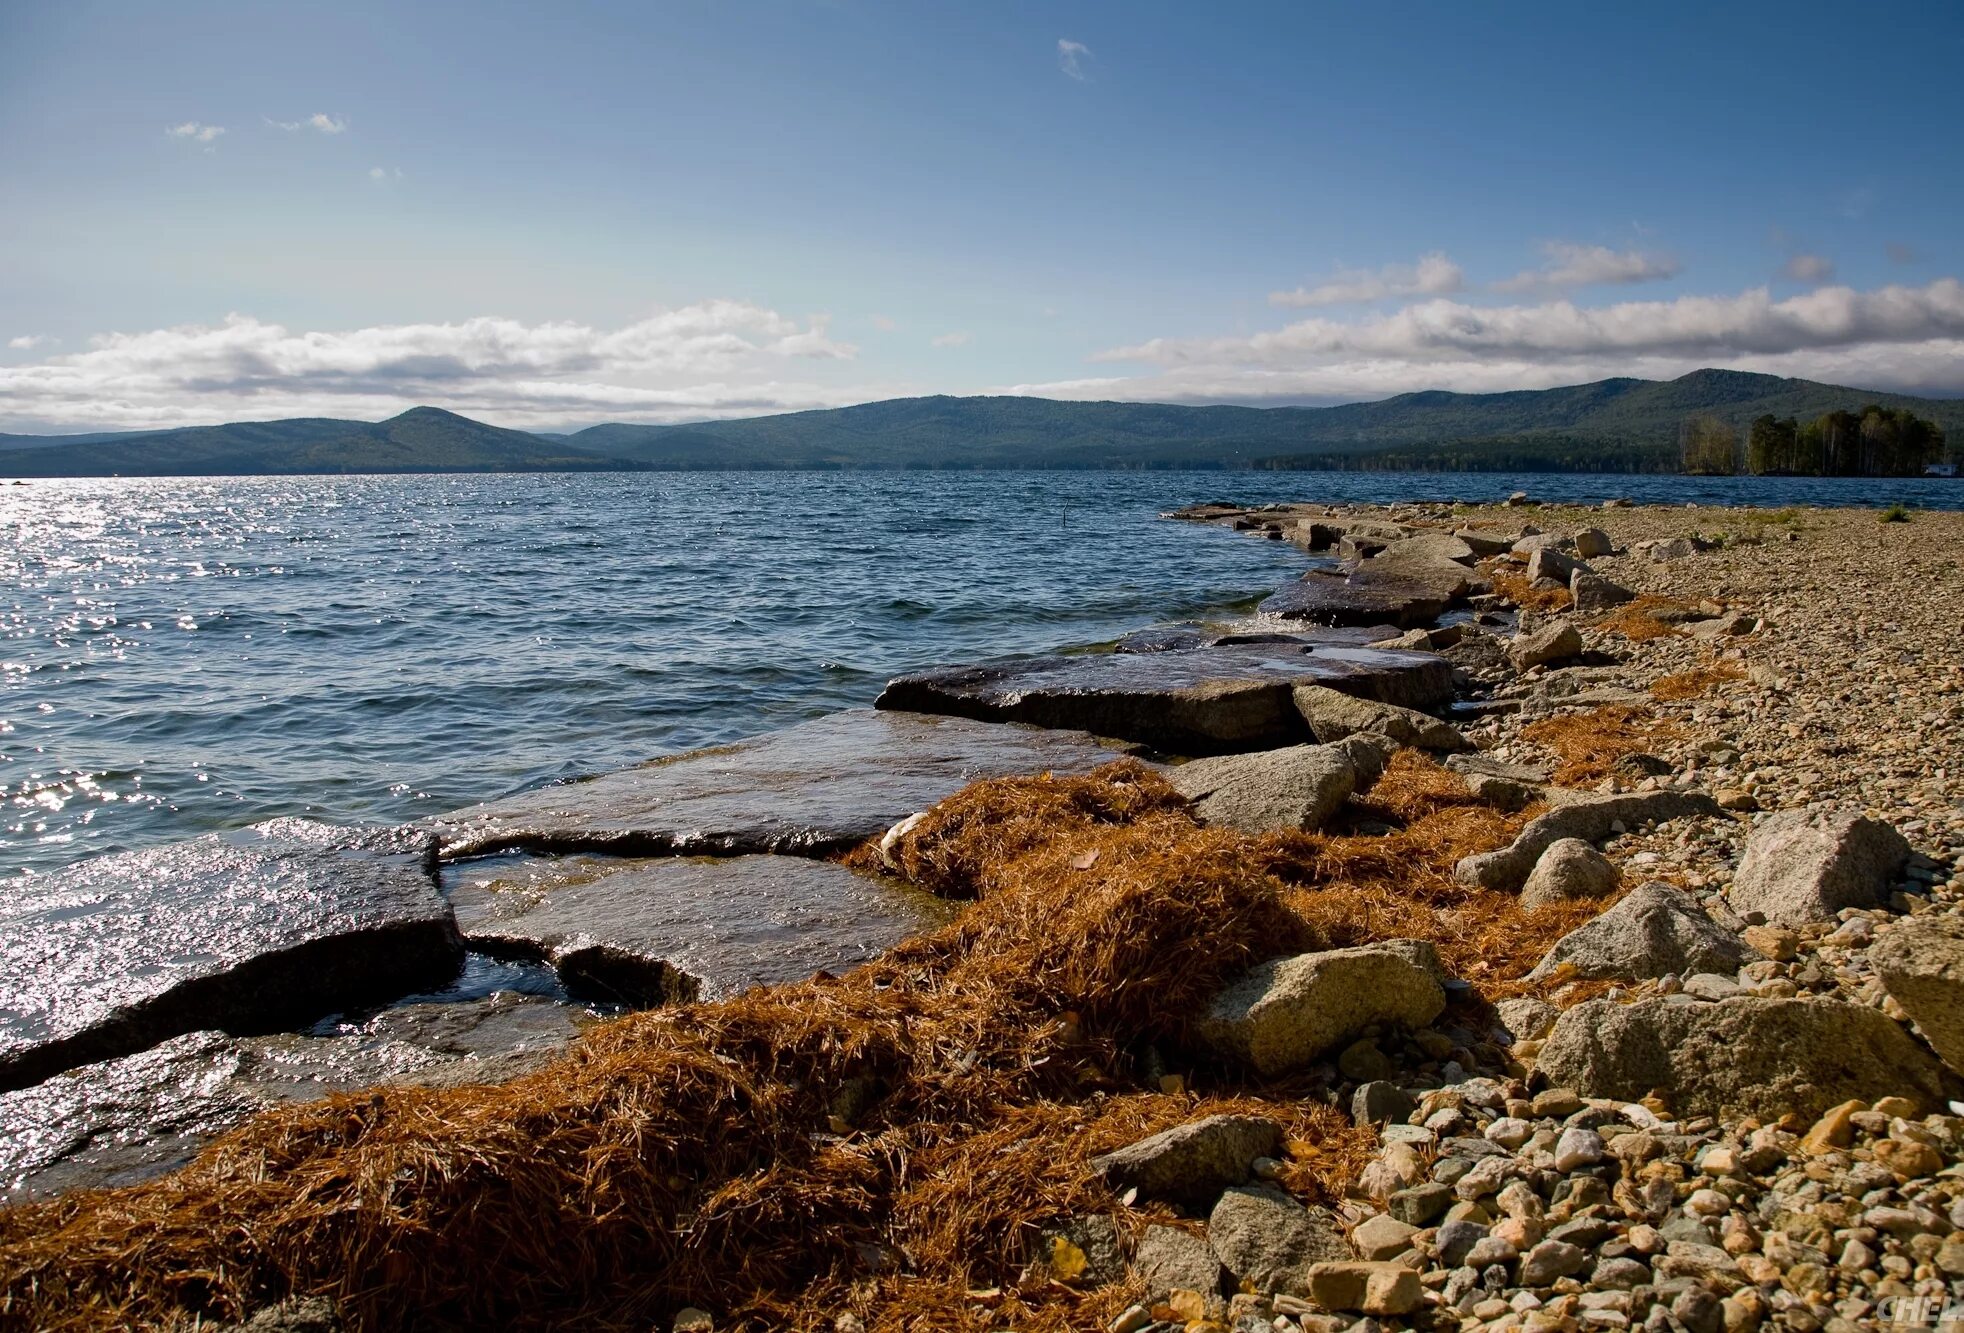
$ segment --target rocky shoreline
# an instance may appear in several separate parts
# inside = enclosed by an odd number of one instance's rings
[[[1141,782],[1173,845],[1193,836],[1255,878],[1257,916],[1277,883],[1290,913],[1243,962],[1191,959],[1208,999],[1099,1035],[1104,997],[1057,983],[1045,1037],[1092,1101],[1171,1126],[1049,1161],[1063,1202],[1006,1220],[1005,1250],[963,1256],[964,1280],[934,1274],[890,1220],[892,1258],[810,1275],[819,1305],[701,1299],[714,1315],[659,1295],[621,1326],[1271,1329],[1720,1330],[1932,1327],[1964,1311],[1964,752],[1964,515],[1881,524],[1874,512],[1509,505],[1195,507],[1172,516],[1296,544],[1325,559],[1242,622],[1146,630],[1105,652],[922,672],[892,681],[877,709],[455,813],[419,829],[348,833],[294,820],[50,875],[5,927],[14,980],[0,1034],[0,1113],[14,1198],[59,1197],[0,1216],[0,1324],[62,1310],[74,1327],[251,1315],[257,1328],[376,1324],[358,1283],[263,1277],[200,1308],[37,1306],[63,1264],[30,1244],[37,1218],[69,1227],[119,1196],[62,1192],[142,1181],[263,1107],[376,1084],[468,1091],[544,1069],[604,1011],[715,1002],[842,972],[920,932],[948,942],[972,927],[947,898],[1016,896],[951,873],[1106,876],[1159,873],[1149,841],[1108,851],[1098,839],[1156,813],[1101,815],[1069,842],[1057,820],[1017,843],[962,806],[1027,773],[1080,784],[1073,809]],[[305,1025],[444,983],[467,950],[548,977],[556,995],[394,1006],[332,1031]],[[823,1113],[818,1138],[906,1139],[900,1095],[869,1084]],[[188,896],[203,908],[160,935],[151,907]]]

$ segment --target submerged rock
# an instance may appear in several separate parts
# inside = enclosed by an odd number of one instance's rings
[[[1786,810],[1762,818],[1754,827],[1727,898],[1740,913],[1758,912],[1775,925],[1800,925],[1815,921],[1833,921],[1842,908],[1885,906],[1911,851],[1908,843],[1892,825],[1854,810]]]
[[[13,1202],[79,1188],[101,1188],[137,1182],[183,1165],[209,1140],[266,1107],[389,1082],[444,1083],[489,1081],[522,1074],[571,1040],[583,1011],[548,1000],[505,992],[472,1003],[404,1005],[322,1037],[291,1034],[238,1038],[211,1031],[180,1035],[141,1053],[76,1068],[31,1087],[0,1094],[0,1202]]]
[[[780,853],[821,856],[843,851],[980,779],[1037,772],[1084,773],[1121,755],[1085,734],[991,725],[962,719],[852,710],[728,745],[681,754],[629,770],[513,796],[433,819],[446,857],[456,858],[512,849],[546,852],[598,851],[621,855]]]
[[[473,946],[500,956],[542,959],[553,966],[570,993],[593,1000],[642,1006],[723,997],[756,986],[800,982],[820,970],[839,972],[872,958],[908,936],[949,919],[952,905],[895,881],[866,875],[835,864],[794,857],[752,855],[721,859],[673,857],[622,863],[599,857],[456,868],[453,895],[460,925]]]
[[[1280,829],[1317,830],[1339,810],[1358,784],[1357,769],[1344,750],[1334,745],[1298,745],[1248,754],[1202,758],[1170,769],[1167,776],[1172,785],[1194,803],[1194,811],[1206,824],[1256,832]]]
[[[0,1090],[19,1088],[82,1064],[131,1054],[183,1033],[215,1028],[260,1034],[448,982],[463,961],[462,943],[433,877],[434,838],[406,829],[345,829],[290,817],[147,851],[102,856],[50,875],[16,879],[0,922]]]
[[[1142,743],[1172,754],[1207,755],[1280,747],[1313,739],[1291,698],[1295,685],[1322,684],[1369,699],[1413,707],[1439,706],[1451,697],[1451,666],[1436,655],[1324,644],[1245,643],[1174,651],[1031,659],[915,673],[891,680],[877,702],[877,708],[1070,729]]]
[[[1876,1009],[1839,1000],[1735,998],[1712,1003],[1684,1002],[1674,998],[1647,999],[1627,1006],[1603,999],[1586,1002],[1564,1012],[1537,1056],[1537,1071],[1553,1084],[1586,1096],[1635,1101],[1658,1091],[1674,1115],[1757,1116],[1770,1121],[1792,1112],[1811,1119],[1839,1104],[1854,1099],[1869,1104],[1887,1095],[1905,1095],[1929,1108],[1941,1107],[1955,1089],[1940,1065],[1895,1022]]]

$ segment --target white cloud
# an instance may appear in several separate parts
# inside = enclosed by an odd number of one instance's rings
[[[267,125],[289,132],[310,129],[328,135],[337,135],[346,131],[348,124],[346,117],[317,112],[301,120],[289,121],[279,121],[267,118]]]
[[[372,166],[368,172],[368,177],[372,182],[383,183],[400,180],[404,177],[400,167],[391,169],[380,166]]]
[[[1310,307],[1373,302],[1390,298],[1417,295],[1443,295],[1458,292],[1463,286],[1463,271],[1440,251],[1424,255],[1414,264],[1392,264],[1373,270],[1338,269],[1330,279],[1316,286],[1269,293],[1269,304],[1284,307]]]
[[[1349,320],[1310,318],[1255,335],[1196,339],[1160,338],[1098,354],[1096,362],[1142,362],[1155,369],[1144,376],[1071,380],[1045,388],[1063,395],[1185,400],[1230,400],[1363,398],[1430,388],[1482,391],[1538,387],[1620,375],[1667,377],[1715,364],[1883,388],[1952,393],[1964,391],[1964,283],[1948,277],[1920,287],[1890,286],[1868,291],[1829,286],[1778,301],[1763,287],[1728,296],[1695,296],[1585,308],[1568,301],[1485,308],[1445,299],[1420,302],[1394,312]]]
[[[7,347],[12,350],[31,350],[48,340],[42,335],[20,335],[12,338],[7,342]]]
[[[1566,300],[1530,306],[1478,307],[1444,299],[1419,303],[1393,313],[1349,322],[1314,318],[1248,337],[1198,340],[1161,339],[1100,354],[1096,360],[1140,360],[1172,365],[1206,361],[1263,366],[1307,357],[1366,356],[1409,360],[1448,359],[1468,353],[1486,356],[1575,357],[1609,353],[1706,355],[1767,354],[1876,342],[1905,343],[1964,336],[1964,283],[1947,277],[1920,288],[1892,286],[1868,292],[1833,286],[1775,302],[1764,287],[1729,296],[1683,296],[1670,301],[1632,302],[1584,309]]]
[[[186,121],[166,127],[165,132],[168,136],[194,142],[206,146],[208,150],[217,138],[226,133],[225,127],[210,125],[195,121]]]
[[[1782,275],[1793,281],[1818,285],[1832,277],[1834,270],[1832,261],[1821,255],[1804,253],[1792,256],[1782,268]]]
[[[681,418],[766,412],[860,400],[865,391],[781,379],[784,366],[849,363],[858,349],[831,338],[823,316],[801,322],[753,304],[716,300],[664,311],[625,327],[606,330],[572,322],[537,324],[487,317],[453,323],[381,326],[342,332],[299,332],[237,314],[216,325],[191,325],[91,338],[87,350],[0,370],[0,402],[12,424],[139,427],[298,415],[385,416],[423,402],[490,415],[514,425],[542,425],[614,415]]]
[[[1678,261],[1671,256],[1631,251],[1617,251],[1601,246],[1587,246],[1552,240],[1541,245],[1545,264],[1492,284],[1495,291],[1506,293],[1560,292],[1593,285],[1624,285],[1669,279],[1682,271]]]
[[[1083,66],[1084,62],[1094,58],[1089,46],[1074,40],[1059,38],[1056,49],[1060,68],[1071,79],[1087,82],[1089,77]]]
[[[937,336],[931,340],[931,345],[936,348],[953,348],[967,345],[971,340],[972,335],[965,331],[953,331]]]

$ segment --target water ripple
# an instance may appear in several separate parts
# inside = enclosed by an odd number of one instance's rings
[[[1897,483],[1729,483],[1678,479],[1014,473],[1010,474],[743,474],[51,481],[0,490],[0,870],[53,869],[94,853],[135,848],[280,815],[397,821],[870,702],[887,676],[915,667],[1109,640],[1153,621],[1198,616],[1266,592],[1303,564],[1288,546],[1153,520],[1158,511],[1194,500],[1502,495],[1520,486],[1543,496],[1653,495],[1718,502],[1745,494],[1768,503],[1857,498],[1964,501],[1964,488]]]

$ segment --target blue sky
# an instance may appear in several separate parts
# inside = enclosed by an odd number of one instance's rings
[[[1002,392],[1189,401],[1330,402],[1425,388],[1496,390],[1724,365],[1923,392],[1964,393],[1963,10],[1954,4],[1643,6],[739,3],[116,3],[0,1],[0,430],[129,428],[297,414],[378,417],[422,401],[529,428],[738,415],[926,392]]]

